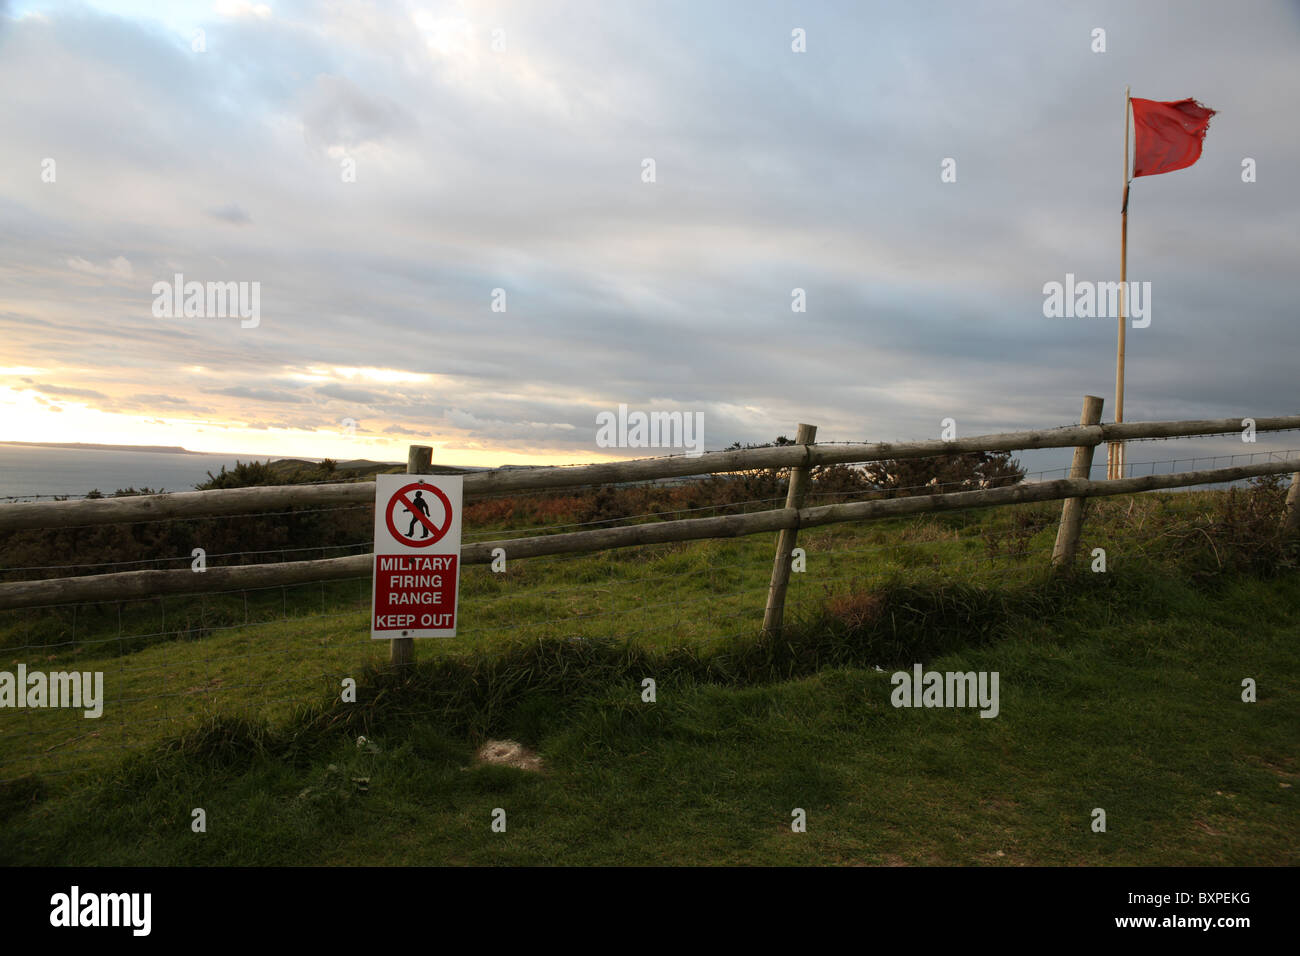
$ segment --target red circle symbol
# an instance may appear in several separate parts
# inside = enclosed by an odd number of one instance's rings
[[[420,548],[432,545],[444,537],[451,525],[453,516],[451,502],[441,489],[418,481],[402,487],[390,498],[385,515],[387,527],[395,540],[407,546]],[[412,491],[429,492],[441,502],[446,516],[441,527],[434,524],[430,517],[421,510],[410,495]],[[424,527],[430,533],[428,537],[416,538],[400,533],[394,523],[395,510],[400,505],[410,512],[415,522]]]

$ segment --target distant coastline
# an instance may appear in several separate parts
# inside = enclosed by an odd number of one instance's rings
[[[321,458],[273,458],[269,455],[255,455],[231,453],[194,451],[181,446],[150,446],[75,442],[71,443],[0,440],[0,445],[71,450],[185,455],[209,458],[220,457],[252,462],[268,462],[274,466],[287,467],[319,463],[328,460]],[[369,472],[382,471],[405,464],[401,461],[387,462],[365,459],[354,459],[347,461],[334,460],[336,468],[341,471],[362,471]],[[553,466],[506,465],[497,466],[457,466],[443,465],[435,466],[434,473],[456,474],[497,470],[511,470]]]
[[[146,446],[88,443],[67,443],[0,440],[0,444],[33,447],[45,447],[70,449],[157,453],[176,454],[201,454],[179,446]]]

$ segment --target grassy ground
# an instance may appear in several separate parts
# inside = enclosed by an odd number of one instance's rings
[[[126,608],[127,625],[105,611],[83,610],[77,622],[11,617],[0,622],[0,646],[30,667],[104,669],[109,702],[99,722],[60,710],[3,712],[0,732],[0,862],[74,864],[471,863],[1296,864],[1295,741],[1300,721],[1300,580],[1292,568],[1240,567],[1238,542],[1220,535],[1221,495],[1151,495],[1091,505],[1077,572],[1062,582],[1046,574],[1056,509],[1038,506],[820,529],[801,535],[808,570],[793,577],[785,640],[759,638],[773,536],[514,562],[504,574],[467,568],[461,596],[462,637],[418,643],[419,666],[400,676],[381,672],[388,646],[366,639],[369,594],[364,581],[243,595]],[[890,673],[918,662],[933,670],[998,671],[1001,714],[982,720],[975,710],[892,708]],[[542,773],[475,763],[474,750],[487,737],[510,737],[538,750]],[[1107,573],[1088,571],[1095,547],[1107,549]],[[1259,702],[1243,704],[1241,681],[1258,681]],[[357,702],[339,700],[344,677],[358,681]],[[807,833],[791,832],[793,809],[806,811]],[[1105,809],[1107,832],[1092,832],[1094,808]],[[195,807],[206,811],[206,833],[190,828]],[[641,699],[645,677],[657,681],[655,703]],[[506,832],[492,831],[495,810],[505,811]]]

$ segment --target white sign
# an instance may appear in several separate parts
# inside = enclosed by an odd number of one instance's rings
[[[372,638],[388,640],[412,637],[452,637],[456,635],[463,486],[462,476],[430,475],[377,475],[376,488],[373,585],[372,592]]]

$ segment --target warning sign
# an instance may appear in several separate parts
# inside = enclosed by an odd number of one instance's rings
[[[378,475],[376,481],[374,577],[372,607],[372,638],[389,640],[400,637],[455,637],[461,531],[462,480],[461,476]]]

